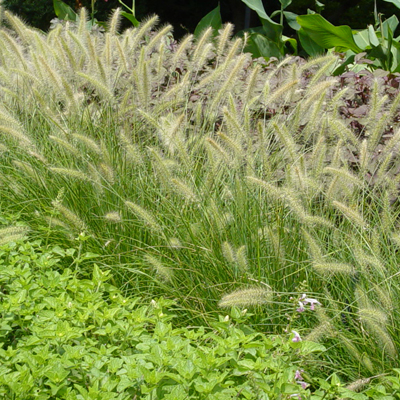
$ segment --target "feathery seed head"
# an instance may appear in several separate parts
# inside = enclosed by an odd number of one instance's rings
[[[72,169],[62,168],[53,167],[49,167],[49,170],[55,173],[66,177],[69,178],[77,179],[82,181],[89,182],[91,181],[90,177],[88,176],[84,173],[80,171]]]
[[[78,232],[87,231],[87,229],[86,225],[81,218],[80,218],[72,211],[60,203],[56,200],[51,201],[54,208],[55,209],[62,215],[71,227],[75,228]]]
[[[103,216],[108,221],[113,223],[117,223],[122,222],[122,219],[119,213],[115,211],[111,212],[109,212]]]
[[[171,182],[175,190],[185,199],[189,202],[198,202],[198,199],[196,195],[192,189],[186,184],[180,180],[172,177]]]
[[[369,358],[366,354],[361,354],[354,345],[351,340],[350,340],[346,337],[340,333],[339,337],[340,341],[344,346],[345,347],[347,352],[353,356],[358,362],[366,367],[370,372],[374,372],[374,369],[371,362]]]
[[[374,307],[370,307],[368,308],[361,308],[358,312],[359,315],[361,320],[365,322],[374,322],[384,326],[387,322],[388,318],[387,314],[380,309]]]
[[[218,305],[223,308],[228,307],[245,307],[261,305],[269,303],[272,299],[272,291],[270,288],[262,287],[253,287],[245,289],[237,290],[233,292],[222,297]]]
[[[95,153],[99,155],[101,155],[102,151],[100,147],[96,142],[96,141],[88,137],[89,136],[74,133],[72,136],[73,137]]]
[[[112,166],[106,163],[100,163],[98,167],[100,173],[107,182],[111,184],[114,184],[115,180],[115,174],[113,169]]]
[[[246,251],[246,246],[244,245],[240,247],[239,247],[236,252],[236,261],[239,269],[242,273],[246,273],[249,272],[249,268],[247,256]]]
[[[144,222],[146,226],[147,226],[154,231],[157,232],[161,231],[161,227],[160,226],[157,222],[153,215],[145,209],[134,203],[129,201],[125,201],[125,206]]]
[[[49,139],[53,141],[63,148],[65,150],[73,155],[78,158],[79,157],[82,155],[78,148],[77,148],[67,141],[57,136],[49,135]]]
[[[323,321],[325,322],[322,322],[310,331],[304,339],[304,340],[308,341],[317,342],[321,341],[324,337],[331,336],[333,331],[334,331],[332,324],[328,321]]]
[[[233,32],[233,24],[229,23],[227,23],[224,28],[220,30],[219,34],[217,38],[217,53],[219,56],[222,55],[227,45],[228,44]]]
[[[311,236],[311,234],[304,229],[302,229],[302,232],[305,239],[308,245],[312,258],[313,262],[321,262],[323,259],[323,255],[321,247],[317,243],[315,239]]]
[[[356,272],[355,271],[354,267],[348,264],[335,262],[320,262],[316,261],[318,262],[313,262],[312,266],[316,271],[322,275],[324,275],[331,276],[337,274],[352,275]]]
[[[30,231],[29,227],[23,226],[9,226],[4,228],[0,228],[0,238],[11,237],[15,236],[16,237],[20,236],[23,237]]]
[[[362,216],[358,211],[352,208],[351,208],[340,202],[336,200],[332,202],[332,205],[344,215],[349,221],[363,229],[367,229],[368,228],[368,224],[367,223]]]
[[[168,245],[170,249],[178,249],[182,248],[182,244],[178,238],[172,237],[174,238],[170,238],[168,242]]]
[[[363,185],[363,182],[358,178],[348,171],[346,169],[342,168],[325,167],[323,171],[325,173],[334,175],[338,176],[343,179],[344,182],[348,182],[352,184],[354,184],[360,187],[364,186]]]
[[[227,262],[232,264],[235,263],[235,254],[233,248],[230,243],[225,241],[225,242],[222,243],[222,251],[223,255]]]
[[[363,378],[354,381],[348,385],[347,384],[346,389],[354,392],[358,392],[362,390],[370,383],[371,379],[372,378]]]
[[[111,16],[107,25],[107,31],[112,35],[116,35],[118,32],[120,26],[121,20],[121,8],[117,7],[114,11],[111,15]]]
[[[147,254],[144,257],[148,264],[155,270],[157,275],[165,282],[171,282],[173,277],[173,273],[172,269],[165,265],[157,258],[151,255]]]
[[[278,200],[282,198],[284,194],[280,188],[265,181],[251,176],[246,176],[246,180],[251,184],[252,184],[257,187],[257,186],[265,190],[267,194],[271,196],[274,200]]]
[[[13,234],[15,235],[11,235],[0,237],[0,246],[13,242],[17,242],[22,241],[26,239],[26,236],[23,234]]]

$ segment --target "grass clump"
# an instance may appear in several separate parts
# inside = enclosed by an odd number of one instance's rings
[[[155,31],[156,17],[118,35],[114,28],[103,34],[89,33],[85,24],[60,26],[46,35],[31,29],[6,12],[6,18],[19,32],[1,30],[0,44],[1,76],[0,109],[0,203],[2,210],[19,215],[22,221],[47,244],[68,248],[78,244],[78,267],[91,271],[92,267],[81,254],[98,254],[99,271],[112,269],[115,284],[132,297],[141,296],[148,301],[161,294],[179,303],[181,323],[209,323],[218,316],[218,304],[240,305],[224,295],[246,293],[254,286],[267,289],[274,301],[265,302],[265,296],[254,296],[249,304],[259,306],[251,321],[254,329],[280,334],[287,324],[288,301],[282,297],[300,293],[299,283],[307,281],[307,292],[320,300],[332,328],[329,372],[340,364],[348,376],[383,373],[397,365],[400,326],[397,305],[400,294],[398,267],[398,158],[395,151],[382,151],[384,162],[376,162],[383,125],[370,118],[360,139],[338,115],[345,94],[336,79],[326,77],[337,58],[331,55],[302,63],[290,57],[277,64],[255,65],[249,54],[241,54],[242,40],[227,40],[232,28],[228,25],[214,41],[208,29],[196,43],[190,35],[172,46],[168,26]],[[396,132],[399,128],[387,97],[378,102],[375,94],[371,99],[371,112],[387,115]],[[302,334],[310,334],[326,323],[312,315],[297,319]],[[380,310],[383,293],[386,304],[393,304],[378,334],[377,322],[366,315],[371,310]],[[357,357],[346,351],[346,343],[357,343]],[[359,288],[368,296],[369,304],[360,302]],[[396,149],[399,133],[394,134],[389,148]],[[118,13],[112,23],[117,26]]]

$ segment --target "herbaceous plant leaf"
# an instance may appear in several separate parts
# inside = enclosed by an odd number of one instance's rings
[[[194,36],[198,38],[204,30],[211,26],[213,29],[215,36],[218,32],[218,31],[222,26],[222,21],[220,11],[220,5],[217,6],[217,7],[202,18],[196,27],[194,32]]]
[[[330,23],[319,14],[313,14],[309,15],[298,16],[297,21],[308,35],[319,45],[328,49],[338,47],[349,49],[357,53],[363,51],[357,45],[354,40],[351,28],[345,25],[341,26],[335,26]]]

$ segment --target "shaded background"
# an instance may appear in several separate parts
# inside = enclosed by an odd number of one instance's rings
[[[188,32],[193,32],[200,19],[218,5],[218,0],[167,0],[136,0],[136,16],[140,20],[150,14],[156,14],[160,16],[162,23],[171,23],[174,27],[175,38],[179,38]],[[349,1],[343,0],[336,1],[328,0],[319,0],[326,5],[321,14],[334,25],[348,25],[354,29],[365,29],[368,24],[374,23],[374,0],[353,0]],[[50,20],[55,17],[52,0],[3,0],[3,6],[20,16],[28,23],[46,32],[50,25]],[[236,31],[244,29],[245,5],[239,0],[219,0],[223,22],[234,22]],[[121,5],[117,0],[97,0],[95,4],[96,12],[95,17],[100,21],[106,21],[112,9]],[[308,8],[315,10],[315,0],[293,0],[293,3],[286,9],[297,14],[306,14]],[[378,12],[383,13],[385,19],[396,13],[400,20],[400,10],[392,4],[381,0],[377,0]],[[264,0],[264,6],[268,15],[280,8],[279,0]],[[76,10],[82,5],[90,10],[91,0],[63,0]],[[251,27],[260,25],[257,14],[251,11]],[[285,34],[289,36],[293,34],[292,30],[286,28]],[[131,0],[127,0],[126,5],[131,6]],[[131,26],[127,21],[125,27]]]

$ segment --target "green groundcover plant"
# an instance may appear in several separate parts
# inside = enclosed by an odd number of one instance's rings
[[[95,263],[91,277],[81,276],[79,269],[60,268],[63,261],[73,259],[74,249],[63,250],[59,247],[43,249],[38,241],[30,243],[19,240],[0,245],[0,396],[7,399],[30,400],[67,399],[71,400],[140,399],[169,399],[174,400],[197,399],[335,399],[339,397],[363,400],[370,398],[393,400],[400,383],[397,377],[386,378],[387,386],[373,385],[363,395],[344,387],[335,374],[327,380],[314,378],[306,373],[309,363],[318,363],[317,354],[326,350],[322,345],[301,340],[296,332],[285,337],[268,337],[245,326],[246,313],[234,308],[230,316],[222,317],[210,327],[173,328],[173,302],[158,298],[144,305],[140,298],[124,297],[119,289],[107,282],[111,279],[110,271],[101,271]],[[26,227],[17,225],[1,227],[1,232],[24,232]],[[367,385],[370,381],[363,381],[357,385]]]

